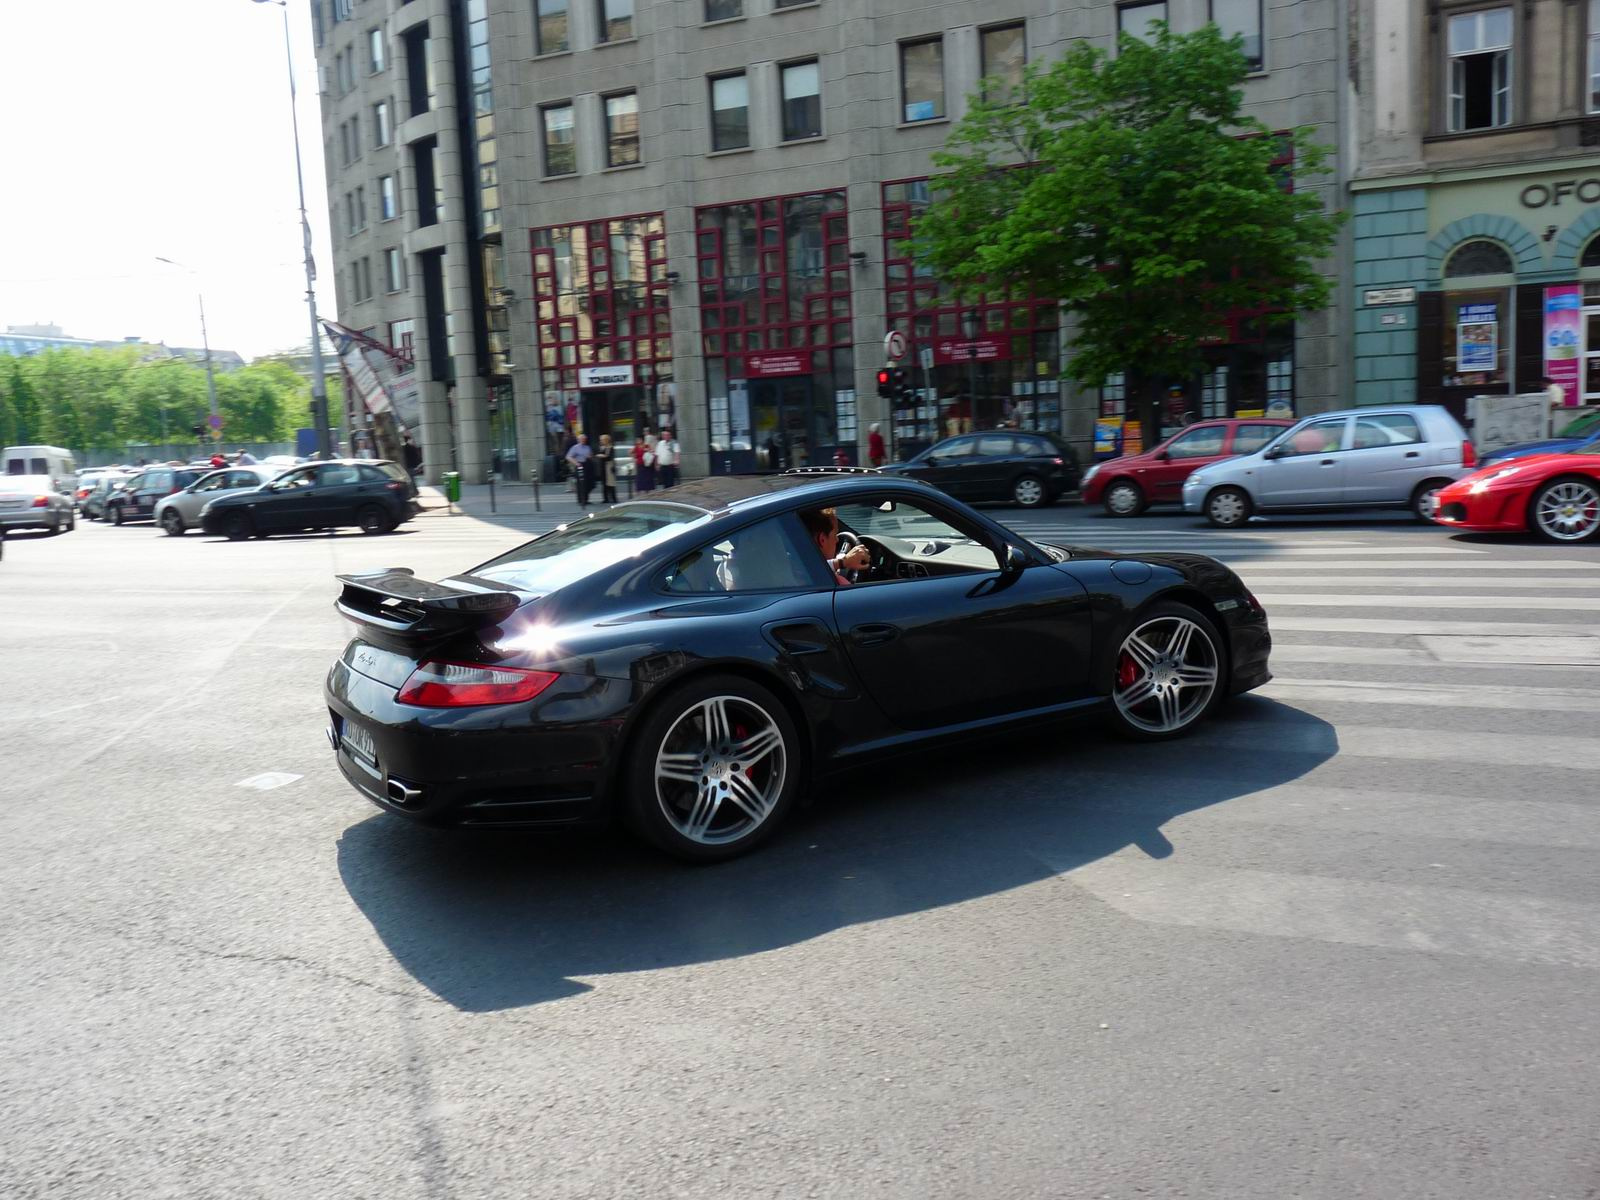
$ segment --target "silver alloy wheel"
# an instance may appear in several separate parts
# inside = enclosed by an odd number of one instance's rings
[[[788,764],[785,738],[775,719],[758,704],[740,696],[722,695],[704,699],[681,714],[668,730],[657,752],[654,771],[657,804],[671,827],[686,839],[704,845],[723,845],[745,839],[765,822],[783,793]]]
[[[1600,527],[1600,486],[1576,480],[1565,480],[1548,487],[1537,497],[1534,518],[1541,532],[1554,540],[1574,542],[1591,537]]]
[[[1416,515],[1425,520],[1431,520],[1437,512],[1439,495],[1443,488],[1439,486],[1432,486],[1418,495],[1416,505]]]
[[[1113,514],[1121,516],[1131,515],[1137,511],[1139,504],[1139,490],[1131,483],[1119,483],[1111,487],[1106,494],[1105,501],[1106,506]]]
[[[1031,476],[1024,476],[1015,482],[1013,490],[1014,497],[1018,504],[1027,507],[1033,507],[1042,502],[1044,495],[1044,486],[1038,479]]]
[[[1214,494],[1207,500],[1207,516],[1218,525],[1231,526],[1242,522],[1246,514],[1245,503],[1237,491],[1225,490]]]
[[[162,526],[167,533],[172,536],[181,536],[185,531],[185,527],[181,516],[175,509],[169,508],[162,513]]]
[[[1119,652],[1113,698],[1119,712],[1131,725],[1146,732],[1166,734],[1180,730],[1203,714],[1217,689],[1219,674],[1217,650],[1210,634],[1193,620],[1171,615],[1152,618],[1127,635]]]

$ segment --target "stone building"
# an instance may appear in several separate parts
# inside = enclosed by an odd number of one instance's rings
[[[340,322],[415,353],[422,382],[423,442],[430,472],[454,463],[472,480],[493,468],[526,479],[564,434],[608,432],[626,446],[647,427],[676,426],[688,475],[860,458],[872,422],[899,444],[1006,420],[1056,432],[1085,447],[1095,415],[1119,409],[1118,379],[1084,396],[1062,381],[1062,314],[1049,297],[959,308],[908,260],[903,231],[927,196],[932,159],[984,76],[1004,79],[1084,38],[1111,47],[1119,27],[1136,33],[1158,18],[1185,32],[1211,20],[1244,36],[1260,67],[1244,85],[1249,110],[1271,128],[1311,125],[1321,141],[1338,145],[1343,6],[1331,0],[995,0],[983,5],[917,0],[898,6],[850,0],[327,0],[315,3]],[[1283,322],[1241,318],[1195,379],[1175,380],[1174,416],[1252,411],[1276,399],[1306,413],[1341,403],[1337,310]],[[924,415],[891,413],[874,382],[891,328],[909,336],[912,382],[924,391]],[[1340,195],[1341,177],[1314,184]]]

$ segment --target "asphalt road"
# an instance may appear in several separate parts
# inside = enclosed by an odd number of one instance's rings
[[[1118,523],[1065,505],[1015,520],[1061,541],[1208,549],[1235,563],[1274,619],[1277,680],[1184,744],[1135,749],[1085,729],[931,753],[825,793],[789,832],[758,855],[722,867],[686,870],[624,840],[439,835],[379,814],[341,782],[323,738],[320,680],[347,634],[331,607],[333,573],[399,563],[436,576],[479,561],[562,513],[421,518],[391,537],[309,536],[237,544],[86,524],[62,538],[14,536],[0,565],[0,986],[0,1197],[588,1197],[592,1196],[1572,1198],[1600,1196],[1600,735],[1600,550],[1465,538],[1391,519],[1270,521],[1224,536],[1178,516]]]

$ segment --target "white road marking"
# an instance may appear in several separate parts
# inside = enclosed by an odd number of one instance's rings
[[[1418,665],[1433,668],[1482,668],[1489,665],[1515,664],[1520,667],[1571,669],[1600,664],[1600,657],[1587,664],[1567,657],[1552,661],[1535,656],[1531,661],[1527,658],[1472,659],[1458,658],[1443,661],[1426,649],[1380,646],[1353,646],[1288,643],[1277,640],[1271,652],[1271,664],[1274,670],[1286,664],[1391,665]],[[1515,640],[1533,642],[1539,639],[1520,638]]]
[[[1547,576],[1482,577],[1477,574],[1420,578],[1408,575],[1301,576],[1251,573],[1248,581],[1259,596],[1261,591],[1273,588],[1305,587],[1400,588],[1410,591],[1460,591],[1463,587],[1528,590],[1563,590],[1590,589],[1600,591],[1600,572],[1591,578]],[[1569,605],[1588,602],[1589,597],[1576,597],[1566,601]],[[1296,602],[1297,594],[1284,592],[1285,602]],[[1600,596],[1593,600],[1600,611]]]
[[[1551,636],[1452,636],[1435,634],[1418,637],[1426,649],[1442,662],[1452,663],[1503,664],[1600,665],[1600,637],[1594,634],[1573,637]]]
[[[1332,633],[1397,634],[1449,634],[1483,636],[1523,635],[1572,636],[1593,636],[1600,632],[1596,624],[1581,624],[1497,622],[1469,622],[1368,618],[1310,617],[1286,617],[1274,615],[1269,604],[1268,609],[1269,624],[1275,629]]]
[[[1468,571],[1475,573],[1486,571],[1569,571],[1593,573],[1600,579],[1600,559],[1593,561],[1561,559],[1537,559],[1490,562],[1466,561],[1458,563],[1431,561],[1424,563],[1354,559],[1335,561],[1272,561],[1261,559],[1262,575],[1284,571],[1320,571],[1335,570],[1411,572]],[[1459,579],[1467,576],[1449,576],[1442,578]]]
[[[1255,754],[1286,753],[1317,753],[1351,758],[1446,762],[1455,765],[1523,766],[1586,771],[1600,770],[1600,741],[1585,728],[1578,736],[1453,731],[1446,729],[1416,729],[1388,726],[1287,726],[1257,723],[1243,727],[1204,731],[1199,735],[1207,745],[1245,749]]]
[[[283,772],[266,772],[238,781],[237,786],[263,791],[275,789],[292,783],[300,779],[302,775]]]
[[[1278,677],[1258,691],[1262,694],[1294,703],[1321,700],[1342,703],[1372,703],[1416,706],[1481,708],[1512,711],[1589,712],[1595,693],[1590,689],[1498,685],[1395,683]]]
[[[1561,611],[1576,615],[1586,607],[1594,608],[1600,600],[1591,605],[1588,598],[1561,596],[1393,595],[1330,593],[1270,593],[1254,592],[1263,605],[1287,607],[1405,608],[1527,611],[1538,610]]]
[[[1303,938],[1340,944],[1589,969],[1600,969],[1600,906],[1536,897],[1457,888],[1391,884],[1264,871],[1217,869],[1168,859],[1151,861],[1136,851],[1127,851],[1067,870],[1063,877],[1133,920],[1155,924],[1225,930],[1261,936]]]

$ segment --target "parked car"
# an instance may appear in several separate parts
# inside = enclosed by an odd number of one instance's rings
[[[1082,477],[1080,497],[1084,504],[1101,503],[1110,516],[1137,516],[1156,503],[1181,503],[1183,483],[1193,471],[1228,457],[1254,452],[1294,424],[1293,420],[1273,418],[1208,419],[1185,428],[1149,450],[1091,465]]]
[[[888,464],[880,471],[922,481],[964,501],[1010,501],[1026,509],[1048,504],[1078,487],[1079,471],[1075,453],[1065,442],[1048,433],[999,429],[955,436],[937,443],[905,463]]]
[[[106,517],[106,500],[125,484],[133,475],[117,473],[106,473],[97,477],[88,493],[80,501],[80,510],[85,519],[100,520]]]
[[[77,467],[70,451],[57,447],[42,445],[22,445],[5,448],[0,457],[4,475],[12,477],[33,477],[44,476],[50,480],[52,491],[70,496],[77,473]]]
[[[127,480],[121,488],[111,493],[105,500],[106,516],[113,524],[122,525],[129,522],[153,519],[156,505],[161,499],[178,492],[194,483],[211,469],[180,466],[158,466],[145,469]]]
[[[419,511],[413,497],[414,485],[402,467],[390,461],[349,459],[311,464],[290,470],[256,490],[227,493],[205,505],[199,520],[204,531],[237,540],[283,532],[357,525],[366,534],[387,533]]]
[[[1419,520],[1430,520],[1439,491],[1477,466],[1474,448],[1461,426],[1443,407],[1427,405],[1357,408],[1307,417],[1254,453],[1220,462],[1191,473],[1183,488],[1185,511],[1204,514],[1214,527],[1238,527],[1255,512],[1388,507],[1409,508]]]
[[[207,504],[221,496],[243,491],[252,491],[271,481],[279,472],[266,466],[237,466],[210,470],[183,490],[160,499],[155,506],[154,519],[170,536],[181,536],[191,527],[199,523],[201,513]]]
[[[56,489],[54,481],[47,475],[0,475],[0,524],[9,530],[43,528],[53,535],[72,530],[75,526],[75,513],[70,495]]]
[[[868,471],[829,473],[814,468],[793,474],[706,478],[592,514],[436,584],[401,568],[340,576],[339,610],[357,631],[327,676],[328,737],[346,781],[384,810],[431,825],[570,826],[621,819],[666,852],[697,861],[725,859],[751,849],[778,828],[810,782],[856,764],[946,743],[959,733],[1072,717],[1101,719],[1132,740],[1166,740],[1192,731],[1224,698],[1267,682],[1270,639],[1265,614],[1232,570],[1202,555],[1154,556],[1133,568],[1124,556],[1035,544],[925,484]],[[868,560],[846,587],[828,560],[835,550]]]
[[[1480,465],[1486,467],[1513,460],[1539,455],[1572,452],[1589,446],[1600,445],[1600,410],[1583,414],[1567,424],[1551,439],[1516,444],[1484,453],[1480,460]]]
[[[1478,470],[1441,491],[1435,521],[1452,527],[1479,532],[1532,532],[1549,541],[1570,544],[1600,537],[1600,444],[1590,444],[1574,452],[1532,457],[1499,463]]]

